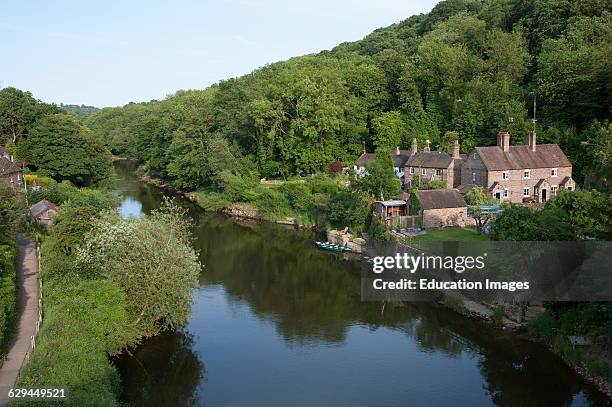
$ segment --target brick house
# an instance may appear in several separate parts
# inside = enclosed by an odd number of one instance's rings
[[[545,202],[556,194],[559,189],[575,189],[575,183],[572,177],[572,165],[557,144],[546,144],[536,145],[536,132],[530,131],[525,139],[525,145],[510,146],[510,133],[501,130],[497,137],[497,145],[488,147],[477,147],[469,153],[468,157],[464,160],[461,172],[461,185],[478,185],[484,187],[493,196],[501,200],[514,203],[531,202]]]
[[[452,156],[444,152],[437,151],[431,152],[428,141],[423,151],[419,152],[416,139],[415,137],[412,142],[411,154],[406,164],[404,172],[405,186],[412,186],[413,182],[417,182],[421,180],[432,181],[436,180],[441,181],[446,181],[446,188],[451,189],[457,187],[461,182],[461,165],[466,156],[460,156],[460,146],[457,140],[455,143]]]
[[[419,213],[423,218],[423,228],[431,228],[453,226],[458,226],[463,227],[468,223],[467,204],[459,191],[455,189],[439,189],[435,190],[421,190],[417,191],[419,202]]]
[[[404,185],[404,167],[410,156],[410,150],[402,150],[398,147],[389,151],[394,164],[394,170],[396,175]],[[356,161],[353,168],[356,174],[360,176],[365,176],[367,173],[366,164],[375,160],[375,153],[368,153],[364,152]]]
[[[14,158],[12,153],[4,148],[0,147],[0,182],[4,182],[9,183],[15,185],[21,185],[23,182],[23,177],[21,169],[14,163]]]

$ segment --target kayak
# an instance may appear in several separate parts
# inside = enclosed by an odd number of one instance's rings
[[[327,242],[319,241],[315,241],[316,246],[323,250],[339,253],[346,252],[352,252],[352,249],[348,248],[348,247],[337,244]]]

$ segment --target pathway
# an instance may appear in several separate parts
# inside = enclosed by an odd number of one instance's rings
[[[19,309],[20,317],[16,333],[6,359],[0,370],[0,406],[5,406],[8,401],[7,393],[15,384],[24,361],[31,344],[31,338],[35,333],[38,316],[38,281],[37,277],[38,265],[36,245],[29,237],[19,234],[17,239],[19,251],[17,267],[17,279],[19,287]]]

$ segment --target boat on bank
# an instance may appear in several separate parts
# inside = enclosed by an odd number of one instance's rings
[[[352,252],[352,249],[348,247],[333,243],[326,242],[322,241],[315,241],[315,245],[319,248],[323,250],[339,253],[350,252]]]

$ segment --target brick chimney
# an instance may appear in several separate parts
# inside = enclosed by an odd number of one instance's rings
[[[455,140],[455,142],[453,148],[453,156],[452,154],[453,159],[459,159],[460,157],[460,145],[458,140]]]
[[[509,152],[510,140],[510,136],[509,132],[505,131],[499,131],[497,135],[497,146],[501,148],[502,148],[503,152]]]
[[[531,150],[531,151],[535,152],[536,150],[536,132],[532,130],[528,132],[528,133],[525,137],[525,144],[529,146]]]
[[[395,154],[399,156],[401,152],[400,153],[400,149],[398,145],[396,148]]]
[[[426,145],[424,149],[425,152],[429,152],[431,151],[430,148],[430,140],[426,140]]]
[[[413,155],[417,153],[418,151],[417,139],[415,138],[413,138],[411,148],[411,155]]]

